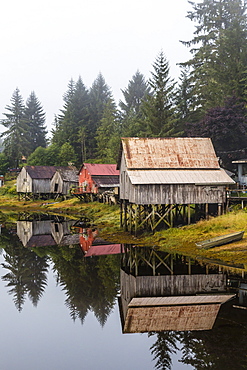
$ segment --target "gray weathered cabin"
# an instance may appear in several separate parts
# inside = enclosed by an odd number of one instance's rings
[[[58,168],[54,174],[51,180],[51,193],[52,193],[65,196],[69,195],[72,188],[77,188],[79,184],[79,180],[78,171],[76,168]]]
[[[36,220],[30,221],[27,220],[23,221],[17,221],[17,234],[23,246],[31,248],[34,247],[46,246],[61,245],[79,244],[79,234],[71,234],[70,227],[74,224],[75,220],[71,220],[60,222],[56,222],[53,220],[41,220],[43,221]]]
[[[57,167],[53,166],[24,166],[20,172],[17,178],[17,192],[21,197],[21,195],[26,196],[31,194],[34,195],[43,195],[51,193],[51,179],[56,171]]]
[[[120,173],[121,222],[125,229],[130,231],[138,229],[142,226],[149,227],[153,230],[163,221],[169,228],[173,225],[173,221],[186,215],[189,224],[193,207],[195,214],[208,215],[211,209],[218,214],[222,213],[226,202],[226,188],[234,183],[224,169],[220,168],[211,140],[207,138],[122,138],[118,166]]]
[[[77,177],[75,169],[70,167],[50,166],[24,166],[19,174],[17,178],[17,192],[19,197],[38,196],[47,196],[57,194],[68,194],[70,187],[73,185],[78,186],[78,179],[76,182]]]

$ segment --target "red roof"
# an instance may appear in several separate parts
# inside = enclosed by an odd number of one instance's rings
[[[119,170],[116,169],[116,164],[99,164],[83,163],[85,164],[81,167],[85,167],[91,175],[102,176],[107,176],[112,175],[119,176]]]
[[[121,254],[122,252],[121,248],[121,244],[112,244],[108,245],[92,245],[89,249],[85,255],[85,257],[93,256],[106,255],[117,254]]]

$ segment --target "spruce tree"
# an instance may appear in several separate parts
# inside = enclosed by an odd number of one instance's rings
[[[32,153],[36,148],[40,146],[45,147],[46,145],[46,136],[47,132],[45,126],[45,114],[41,105],[41,104],[33,91],[27,100],[26,105],[24,112],[24,120],[27,125],[29,129],[29,141],[30,153]]]
[[[27,156],[30,151],[29,128],[24,119],[24,115],[25,107],[22,97],[18,88],[17,87],[11,98],[11,104],[6,106],[6,110],[10,113],[3,113],[7,118],[0,122],[8,129],[1,135],[4,137],[3,143],[4,147],[4,152],[8,159],[9,163],[11,167],[18,167],[21,160],[22,156]]]
[[[130,81],[126,89],[121,90],[124,96],[124,100],[120,100],[119,105],[121,112],[121,135],[126,136],[143,136],[145,131],[147,131],[144,127],[144,118],[142,110],[142,105],[145,100],[147,100],[147,96],[151,94],[150,93],[151,88],[145,80],[144,75],[137,71]]]
[[[196,28],[192,41],[182,43],[191,48],[192,58],[182,65],[190,66],[191,78],[194,84],[193,93],[197,98],[193,107],[198,110],[201,117],[209,108],[222,105],[227,97],[235,95],[241,98],[244,96],[244,74],[247,68],[247,40],[246,6],[245,1],[239,0],[204,0],[199,3],[189,2],[194,9],[188,13],[187,17],[192,21],[197,22]]]
[[[100,125],[97,130],[96,141],[97,139],[97,162],[106,163],[116,163],[117,159],[120,142],[119,125],[118,114],[115,106],[113,100],[109,100],[104,109],[103,116],[101,120]]]
[[[89,109],[89,121],[87,131],[87,156],[92,159],[96,156],[95,148],[96,144],[96,140],[95,138],[97,130],[101,124],[101,120],[103,116],[104,110],[107,104],[111,104],[113,109],[114,109],[115,102],[114,102],[110,88],[108,87],[102,74],[100,72],[98,76],[93,83],[89,93],[89,98],[90,102]]]
[[[175,134],[174,117],[174,104],[175,84],[173,80],[170,76],[169,64],[165,57],[165,56],[162,50],[157,57],[153,65],[153,70],[151,73],[152,76],[149,82],[152,90],[151,91],[152,94],[147,96],[147,100],[143,104],[143,110],[147,123],[149,132],[147,133],[151,136],[157,137],[164,136],[170,136]]]

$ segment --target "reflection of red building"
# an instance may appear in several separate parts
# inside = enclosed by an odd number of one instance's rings
[[[122,253],[121,246],[121,244],[109,244],[100,238],[97,238],[98,233],[97,229],[84,228],[80,228],[79,231],[80,238],[79,236],[80,245],[84,253],[85,257],[100,255],[118,254]]]
[[[119,170],[117,170],[115,164],[96,164],[84,163],[81,168],[79,174],[79,186],[78,193],[92,193],[94,194],[119,187]]]
[[[80,235],[79,239],[80,245],[84,253],[87,253],[90,248],[92,245],[94,240],[98,233],[98,230],[94,229],[93,230],[88,228],[80,228],[79,233]]]

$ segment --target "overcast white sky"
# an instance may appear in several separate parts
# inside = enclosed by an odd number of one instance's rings
[[[46,113],[48,130],[51,129],[55,114],[58,114],[63,105],[62,97],[71,78],[76,81],[80,75],[88,89],[101,71],[117,103],[122,97],[121,89],[126,88],[129,81],[138,69],[148,79],[153,63],[159,52],[163,50],[170,65],[171,77],[178,79],[180,71],[176,63],[187,60],[190,56],[189,50],[178,41],[192,39],[195,25],[186,17],[187,11],[191,10],[190,4],[185,0],[75,0],[44,0],[39,2],[32,0],[9,0],[1,3],[0,40],[0,58],[1,62],[0,77],[0,118],[5,117],[1,114],[6,112],[5,106],[9,104],[14,90],[18,87],[25,102],[32,90],[36,93]]]

